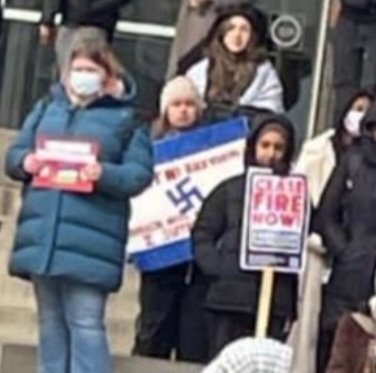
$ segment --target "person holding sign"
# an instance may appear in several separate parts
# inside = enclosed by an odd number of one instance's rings
[[[62,82],[53,87],[49,97],[38,102],[27,118],[18,136],[7,152],[6,161],[6,172],[13,179],[23,183],[23,198],[14,246],[9,265],[11,275],[31,281],[34,287],[38,308],[40,333],[39,350],[39,372],[113,373],[104,325],[105,310],[109,294],[118,290],[122,281],[131,197],[140,193],[151,183],[153,176],[153,152],[148,129],[135,119],[132,106],[135,89],[133,79],[125,76],[111,49],[105,44],[94,42],[86,42],[75,46],[64,70]],[[46,166],[54,165],[50,183],[38,184],[34,180],[47,176]],[[80,180],[91,183],[93,188],[76,189]],[[95,143],[95,152],[90,148]]]
[[[201,296],[206,289],[205,282],[195,275],[192,283],[191,265],[192,261],[191,250],[184,250],[184,243],[180,243],[180,247],[168,250],[155,250],[150,253],[148,260],[153,262],[153,268],[144,269],[134,256],[134,262],[141,273],[140,298],[140,313],[137,319],[136,335],[133,353],[138,355],[170,359],[175,352],[177,360],[196,362],[206,362],[207,338],[204,309],[200,306]],[[152,131],[155,138],[160,140],[173,136],[177,137],[181,134],[193,129],[200,123],[203,107],[203,103],[193,83],[186,76],[179,76],[166,83],[162,91],[160,99],[160,116],[153,125]],[[147,257],[147,254],[143,254],[143,258]]]
[[[188,77],[182,76],[177,76],[166,83],[162,90],[160,98],[160,116],[153,122],[152,134],[155,139],[162,139],[172,135],[177,135],[182,132],[191,130],[198,125],[201,120],[204,104],[194,84]]]
[[[324,292],[322,314],[322,329],[326,332],[327,344],[327,352],[329,352],[337,325],[339,320],[344,313],[352,310],[361,302],[373,295],[374,287],[374,273],[376,262],[376,226],[375,222],[376,194],[376,105],[374,104],[361,122],[359,145],[351,147],[335,168],[323,197],[318,217],[325,246],[332,261],[332,272]]]
[[[210,283],[206,300],[206,306],[210,313],[210,356],[214,356],[228,343],[240,337],[254,333],[261,282],[261,274],[257,272],[245,272],[240,269],[241,232],[243,224],[243,215],[245,200],[245,194],[246,174],[227,180],[218,186],[205,200],[193,230],[192,236],[196,263],[200,269],[205,275],[210,277]],[[258,116],[258,120],[253,123],[254,132],[248,137],[245,158],[246,167],[270,168],[280,175],[285,175],[289,173],[295,145],[295,134],[293,126],[289,120],[283,116],[271,114]],[[289,325],[294,318],[297,293],[297,279],[295,275],[285,274],[277,274],[273,295],[270,327],[268,331],[268,336],[281,340],[285,339],[289,330]]]

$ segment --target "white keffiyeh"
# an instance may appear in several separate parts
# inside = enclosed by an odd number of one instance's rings
[[[231,343],[222,350],[216,359],[205,368],[201,373],[290,373],[292,358],[292,348],[277,341],[269,339],[259,339],[246,337]]]

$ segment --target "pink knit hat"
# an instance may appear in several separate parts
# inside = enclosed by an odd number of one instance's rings
[[[173,101],[180,98],[188,98],[193,100],[196,104],[200,114],[204,106],[203,102],[196,87],[188,77],[184,76],[178,76],[167,82],[162,90],[160,98],[160,115],[163,116],[165,115],[168,107],[171,103]]]

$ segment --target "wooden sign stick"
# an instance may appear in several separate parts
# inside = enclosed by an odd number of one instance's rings
[[[271,308],[271,304],[274,282],[274,269],[270,267],[266,267],[262,273],[262,280],[261,289],[259,297],[257,318],[256,331],[256,338],[266,338],[269,322]]]

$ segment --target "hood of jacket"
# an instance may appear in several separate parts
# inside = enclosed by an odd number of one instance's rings
[[[376,104],[373,104],[372,106],[363,119],[361,123],[361,128],[360,147],[363,157],[366,162],[376,168],[376,141],[373,134],[376,128]]]
[[[214,37],[220,24],[222,23],[222,21],[233,16],[239,15],[244,17],[249,20],[253,27],[258,37],[258,45],[261,45],[265,43],[267,36],[267,31],[268,27],[267,22],[267,18],[263,12],[246,1],[238,4],[222,4],[216,7],[216,18],[207,35],[204,41],[203,45],[208,45]]]
[[[245,159],[244,160],[246,166],[257,166],[256,156],[255,151],[255,146],[261,132],[266,126],[272,123],[278,124],[285,131],[287,135],[287,146],[285,155],[282,161],[283,168],[287,173],[290,168],[293,158],[295,151],[295,131],[294,127],[292,123],[286,116],[278,114],[259,114],[251,124],[251,130],[246,143]]]
[[[376,104],[373,104],[367,113],[364,117],[361,123],[361,134],[363,137],[367,137],[372,138],[372,131],[373,133],[372,127],[376,126]]]
[[[344,128],[344,121],[347,114],[350,110],[353,104],[358,98],[363,97],[368,97],[373,102],[375,98],[373,94],[366,90],[360,90],[350,98],[344,107],[343,107],[340,115],[336,121],[334,127],[337,133],[343,130]]]

